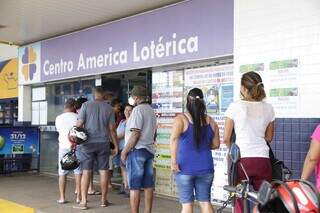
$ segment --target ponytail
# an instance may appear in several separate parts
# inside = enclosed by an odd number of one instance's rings
[[[241,85],[245,87],[247,89],[250,96],[250,97],[256,101],[262,101],[266,96],[265,90],[264,89],[264,85],[263,85],[261,76],[258,73],[254,72],[248,72],[244,74],[243,75],[241,79]]]
[[[194,140],[196,144],[196,145],[199,149],[202,139],[203,130],[202,132],[202,126],[206,124],[206,107],[203,98],[203,94],[201,90],[197,88],[195,88],[189,91],[187,98],[187,109],[190,114],[191,115],[194,129]]]

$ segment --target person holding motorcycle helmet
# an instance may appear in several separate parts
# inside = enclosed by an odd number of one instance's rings
[[[242,96],[242,100],[231,103],[225,114],[226,118],[225,122],[224,137],[224,142],[229,148],[231,144],[231,139],[233,128],[236,135],[236,139],[235,143],[239,146],[241,158],[240,161],[243,165],[248,175],[253,188],[257,191],[264,180],[271,182],[272,176],[272,168],[269,156],[269,148],[266,143],[272,141],[274,130],[274,121],[275,117],[273,107],[264,101],[263,100],[266,96],[262,79],[258,73],[254,72],[246,72],[241,79],[241,87],[240,92]],[[247,179],[239,164],[237,166],[237,182]],[[239,213],[243,211],[243,202],[237,198],[235,206],[236,212]]]
[[[56,117],[55,123],[56,129],[59,134],[58,140],[59,142],[59,159],[58,161],[59,167],[58,171],[59,175],[59,187],[60,197],[57,202],[60,204],[64,204],[66,201],[65,195],[66,183],[66,176],[69,171],[67,170],[63,170],[60,163],[61,159],[69,152],[70,152],[73,145],[70,140],[69,135],[69,131],[76,125],[77,121],[77,114],[75,113],[76,109],[75,110],[76,101],[73,99],[68,99],[65,104],[63,113]],[[81,189],[81,176],[82,172],[80,166],[73,171],[75,175],[76,189],[77,194],[76,195],[76,202],[80,202],[81,198],[80,187]]]
[[[311,142],[309,150],[305,159],[304,165],[301,177],[301,179],[306,180],[310,177],[313,171],[315,171],[316,186],[319,191],[320,191],[320,124],[318,124],[318,125],[313,133],[311,137]]]

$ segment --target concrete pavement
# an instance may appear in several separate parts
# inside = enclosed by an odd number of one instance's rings
[[[105,208],[100,207],[99,204],[100,196],[89,196],[88,210],[84,211],[73,209],[72,206],[75,205],[74,184],[73,180],[68,181],[66,193],[69,203],[63,205],[57,204],[56,200],[58,199],[58,178],[56,177],[32,173],[26,173],[22,174],[13,174],[5,176],[0,176],[0,199],[4,199],[34,208],[38,213],[72,213],[77,212],[98,213],[102,212],[115,213],[130,212],[129,203],[129,199],[117,194],[118,191],[112,190],[109,195],[109,201],[114,204]],[[176,213],[180,212],[180,205],[177,200],[172,200],[156,197],[153,204],[154,205],[153,212],[156,213]],[[200,212],[198,207],[195,207],[196,212]],[[143,201],[141,210],[143,213]]]

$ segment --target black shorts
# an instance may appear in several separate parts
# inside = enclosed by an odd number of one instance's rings
[[[95,161],[97,162],[97,166],[96,164],[98,170],[107,170],[109,169],[109,165],[110,147],[109,143],[87,143],[89,144],[84,144],[80,146],[81,158],[81,168],[84,170],[93,170]]]

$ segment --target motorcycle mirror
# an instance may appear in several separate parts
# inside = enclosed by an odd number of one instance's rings
[[[233,163],[237,163],[240,158],[240,148],[234,143],[233,142],[229,150],[229,156],[230,158]]]
[[[264,180],[260,187],[258,193],[257,197],[257,201],[263,206],[264,205],[269,201],[272,191],[272,186],[269,182],[265,181]]]

